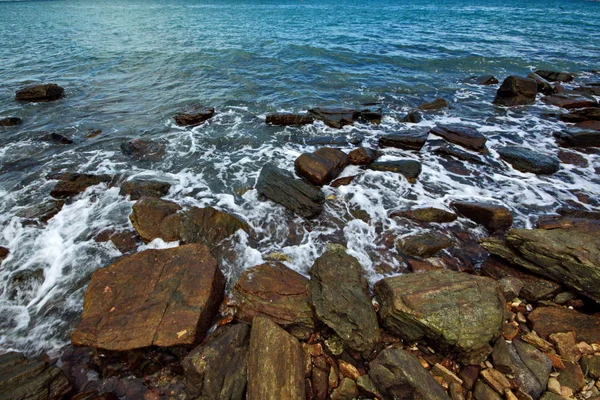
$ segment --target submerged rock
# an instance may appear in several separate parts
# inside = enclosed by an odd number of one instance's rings
[[[561,94],[555,94],[543,97],[542,101],[548,104],[567,109],[573,109],[589,107],[599,107],[600,105],[594,98],[575,94],[559,93]]]
[[[379,156],[376,150],[371,149],[363,147],[359,147],[351,151],[348,155],[348,160],[350,164],[355,165],[366,165],[370,164],[376,160]]]
[[[43,141],[48,142],[65,145],[69,144],[73,144],[72,140],[60,134],[54,133],[50,133],[41,137],[42,142]]]
[[[407,160],[387,161],[378,161],[373,163],[368,166],[368,169],[379,171],[392,172],[398,173],[404,175],[410,182],[414,182],[421,172],[421,163],[415,160],[405,159]]]
[[[67,172],[58,177],[59,180],[54,187],[50,194],[53,198],[66,198],[74,196],[85,191],[88,187],[97,185],[103,183],[111,185],[114,181],[114,177],[107,175],[99,175],[76,173]]]
[[[428,208],[423,208],[404,211],[399,211],[391,213],[389,217],[401,217],[410,219],[417,222],[424,223],[443,223],[452,222],[456,220],[457,216],[453,213],[440,209],[432,207],[426,207]]]
[[[562,72],[543,70],[538,70],[534,72],[541,77],[549,81],[556,82],[568,82],[573,81],[574,77],[573,75],[568,73]]]
[[[545,95],[550,95],[554,93],[555,91],[554,87],[545,79],[537,74],[533,72],[529,74],[528,73],[527,78],[535,80],[537,85],[537,91]]]
[[[0,246],[0,263],[5,260],[8,256],[10,252],[8,248]]]
[[[433,110],[437,110],[448,107],[448,104],[445,99],[441,98],[438,98],[430,102],[424,103],[419,106],[418,107],[419,110],[429,111]]]
[[[313,117],[305,114],[283,113],[273,113],[271,114],[267,114],[266,119],[266,124],[270,125],[283,126],[287,126],[302,125],[311,124],[315,121]]]
[[[18,212],[16,215],[22,218],[24,218],[33,222],[33,221],[37,220],[43,223],[45,223],[59,213],[66,202],[63,200],[48,200],[38,205],[30,207]]]
[[[4,118],[0,118],[0,127],[11,127],[19,125],[23,122],[21,118],[13,117],[8,117]]]
[[[485,146],[486,140],[485,136],[472,127],[461,125],[451,124],[449,125],[437,125],[430,130],[430,133],[441,137],[448,141],[472,150],[479,151],[483,151],[487,150]]]
[[[318,186],[322,186],[329,183],[339,175],[348,163],[348,157],[345,153],[338,149],[323,147],[312,153],[304,153],[297,158],[294,163],[296,173],[311,183]]]
[[[448,144],[444,144],[433,149],[433,153],[439,155],[447,157],[447,156],[455,158],[459,160],[470,162],[477,164],[483,164],[485,163],[479,156],[472,154],[457,147]]]
[[[75,346],[88,346],[108,350],[130,350],[154,345],[163,347],[194,344],[202,338],[209,327],[223,298],[225,279],[206,246],[195,244],[168,249],[148,250],[121,258],[111,265],[95,271],[86,292],[81,322],[70,338]]]
[[[16,94],[16,101],[37,102],[47,102],[57,100],[63,97],[64,93],[64,89],[56,84],[44,84],[40,85],[31,85],[17,91]]]
[[[207,120],[213,117],[215,113],[215,109],[212,107],[208,107],[200,105],[196,105],[174,116],[174,119],[177,125],[182,126],[196,126],[201,124]]]
[[[422,117],[420,113],[417,111],[411,111],[399,121],[409,123],[418,123],[422,121]]]
[[[467,202],[455,201],[451,203],[451,207],[457,211],[461,215],[475,222],[484,226],[488,231],[493,232],[503,231],[509,228],[512,224],[513,220],[512,215],[509,210],[505,207],[492,204],[476,202]]]
[[[589,107],[587,108],[577,109],[561,115],[559,118],[562,121],[567,122],[571,122],[576,123],[591,120],[600,121],[600,107]]]
[[[390,147],[403,149],[408,150],[414,150],[419,151],[423,146],[427,140],[429,134],[425,132],[405,132],[407,133],[394,134],[390,134],[380,137],[378,142],[380,147]]]
[[[141,244],[140,238],[136,232],[131,230],[117,231],[111,229],[107,229],[94,236],[94,240],[97,242],[106,242],[111,241],[114,245],[120,252],[124,254],[132,252]]]
[[[474,76],[470,78],[469,77],[469,82],[474,84],[483,85],[487,85],[498,84],[499,82],[497,78],[492,75],[482,75],[478,76]]]
[[[143,197],[133,205],[132,212],[129,217],[135,229],[144,242],[150,242],[158,237],[167,242],[175,241],[179,240],[179,226],[181,219],[181,215],[177,213],[182,209],[178,204],[170,201],[149,197]]]
[[[137,200],[143,197],[150,197],[161,198],[167,194],[172,184],[165,182],[150,180],[134,179],[122,183],[120,189],[120,195],[125,196],[129,195],[131,200]]]
[[[442,250],[453,245],[455,243],[449,238],[443,234],[435,232],[428,232],[407,237],[402,239],[398,244],[398,248],[407,254],[425,258],[430,257]]]
[[[552,174],[558,171],[560,166],[560,162],[557,158],[550,156],[521,147],[515,146],[507,146],[496,149],[500,157],[500,158],[509,163],[516,169],[523,172],[529,172],[540,175],[547,175]]]
[[[538,86],[535,80],[512,75],[506,78],[498,90],[493,104],[505,106],[515,106],[531,104],[535,102],[537,93],[537,88]]]
[[[162,159],[165,154],[166,145],[151,140],[138,138],[139,139],[132,139],[122,143],[120,147],[123,154],[131,157],[136,160],[149,161],[158,161]]]

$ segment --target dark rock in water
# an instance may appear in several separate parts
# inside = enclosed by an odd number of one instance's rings
[[[246,400],[253,400],[306,399],[306,391],[304,379],[304,364],[302,348],[298,340],[289,334],[272,321],[266,317],[255,317],[252,324],[247,365],[247,387]]]
[[[355,119],[357,119],[360,114],[359,110],[347,108],[327,107],[321,107],[308,110],[309,115],[324,122],[327,126],[339,129],[346,125],[352,125]]]
[[[250,336],[250,327],[245,324],[238,324],[224,326],[211,335],[205,343],[195,349],[186,356],[182,363],[186,380],[186,392],[190,399],[220,399],[241,400],[245,399],[247,374],[246,366]]]
[[[563,132],[556,132],[554,135],[558,144],[563,147],[583,148],[594,147],[600,147],[600,131],[589,131],[577,129],[570,129]]]
[[[212,107],[207,107],[200,105],[196,105],[174,116],[174,119],[177,125],[182,126],[195,126],[199,125],[209,119],[213,117],[215,113],[215,109]]]
[[[575,128],[582,129],[586,130],[587,129],[598,131],[600,131],[600,121],[592,120],[588,120],[590,121],[583,121],[575,124]]]
[[[361,135],[350,137],[337,136],[339,137],[323,136],[303,139],[302,143],[313,146],[321,146],[330,145],[343,146],[351,144],[356,145],[360,144],[363,140],[363,138]]]
[[[208,248],[202,245],[192,244],[169,249],[148,250],[118,259],[113,265],[95,271],[85,294],[83,315],[80,324],[71,337],[72,345],[93,347],[108,350],[130,350],[154,345],[163,347],[194,344],[202,338],[209,327],[223,298],[225,278],[217,266],[216,260],[211,256]]]
[[[47,362],[31,359],[27,359],[21,354],[14,352],[9,352],[4,354],[0,355],[0,393],[3,400],[63,400],[73,393],[73,387],[62,371],[58,367],[50,366]]]
[[[591,211],[578,209],[566,208],[559,208],[556,212],[564,217],[571,218],[577,218],[593,220],[600,220],[600,211]]]
[[[414,182],[421,172],[421,163],[415,160],[400,160],[396,161],[378,161],[373,163],[368,166],[368,169],[379,171],[383,171],[399,173],[405,176],[410,182]]]
[[[51,192],[50,195],[55,198],[66,198],[74,196],[86,190],[88,187],[97,185],[103,183],[111,185],[114,181],[114,177],[107,175],[98,175],[75,173],[69,173],[61,174],[58,178],[59,180]]]
[[[588,161],[580,154],[576,152],[568,151],[562,149],[558,151],[558,157],[563,164],[569,164],[585,168],[587,168],[589,165]]]
[[[44,270],[41,268],[37,268],[33,269],[20,270],[14,273],[10,276],[7,293],[7,298],[11,301],[17,304],[24,305],[28,303],[33,299],[35,291],[44,283]]]
[[[42,141],[51,142],[53,143],[66,145],[67,144],[72,144],[73,142],[72,140],[62,135],[55,133],[51,133],[43,136],[41,138]]]
[[[333,181],[330,185],[332,187],[338,187],[348,185],[355,179],[357,175],[353,175],[355,176],[350,176],[337,179]]]
[[[377,151],[369,148],[360,147],[353,150],[348,154],[348,160],[350,164],[355,165],[366,165],[370,164],[376,160],[379,156]]]
[[[557,158],[533,151],[526,148],[514,146],[507,146],[496,149],[500,157],[500,158],[509,163],[516,169],[523,172],[529,172],[540,175],[545,174],[552,174],[558,171],[560,166],[560,162]]]
[[[585,95],[600,96],[600,87],[596,86],[585,86],[583,87],[577,87],[573,89],[574,92],[581,93]]]
[[[571,94],[564,94],[555,94],[543,97],[542,100],[544,103],[567,109],[573,109],[591,107],[600,107],[600,104],[593,98],[588,97],[584,96]]]
[[[4,118],[0,119],[0,127],[11,127],[19,125],[23,122],[21,118],[13,117],[6,117],[8,118]]]
[[[437,110],[448,107],[448,104],[445,99],[441,98],[438,98],[434,100],[433,101],[422,104],[417,108],[420,110],[429,111],[433,110]]]
[[[422,117],[420,113],[417,111],[410,111],[406,116],[401,119],[401,122],[410,123],[418,123],[422,121]]]
[[[102,130],[100,129],[93,129],[89,131],[89,132],[86,136],[86,138],[94,138],[102,133]]]
[[[575,122],[573,123],[581,122],[589,120],[593,120],[600,121],[600,107],[587,107],[589,108],[584,108],[570,111],[569,113],[563,114],[559,117],[560,120],[566,122]]]
[[[57,100],[63,97],[64,93],[64,89],[56,84],[45,84],[41,85],[34,85],[26,87],[17,91],[16,94],[16,101],[39,102],[47,102]]]
[[[182,209],[178,204],[170,201],[149,197],[143,197],[133,205],[132,213],[129,217],[135,229],[144,242],[149,242],[159,237],[166,242],[179,240],[179,227],[181,220],[181,215],[177,213]]]
[[[166,147],[164,144],[155,142],[147,139],[132,139],[121,144],[121,149],[124,154],[130,156],[135,160],[152,161],[159,161],[164,156]]]
[[[43,223],[45,223],[53,217],[60,212],[65,203],[65,200],[49,200],[44,202],[37,206],[30,207],[17,213],[16,215],[23,218],[30,220],[38,220]]]
[[[178,228],[178,236],[183,243],[199,243],[208,246],[211,251],[215,251],[221,242],[239,230],[250,232],[251,229],[247,223],[232,215],[218,210],[212,207],[199,208],[197,207],[192,207],[181,215],[181,222]]]
[[[462,125],[451,124],[449,125],[437,125],[430,130],[430,133],[441,137],[450,142],[457,144],[466,148],[478,151],[486,151],[485,142],[486,144],[486,137],[474,128]]]
[[[478,76],[474,76],[469,78],[468,81],[469,82],[473,84],[483,85],[487,85],[498,84],[499,82],[497,78],[492,75],[482,75]]]
[[[5,260],[8,256],[10,252],[7,248],[0,246],[0,263]]]
[[[508,76],[503,82],[501,86],[498,90],[493,104],[504,106],[515,106],[531,104],[535,102],[537,93],[537,84],[535,80],[527,78],[523,78],[518,76]]]
[[[311,116],[303,114],[283,113],[274,113],[266,115],[266,124],[270,125],[283,126],[287,126],[302,125],[311,124],[314,122],[314,118]]]
[[[231,297],[235,313],[235,318],[246,323],[251,323],[255,316],[265,316],[292,333],[295,337],[307,339],[314,330],[315,322],[311,305],[307,278],[277,262],[260,265],[244,270],[231,292]]]
[[[476,202],[467,202],[455,201],[451,203],[451,207],[457,211],[461,215],[475,222],[484,226],[488,231],[493,232],[503,231],[509,228],[512,224],[513,220],[512,215],[506,207],[491,204]]]
[[[403,238],[398,244],[398,248],[403,252],[410,255],[426,258],[432,256],[440,251],[453,245],[455,243],[444,234],[433,232],[419,234]]]
[[[150,180],[133,179],[122,183],[120,189],[120,195],[125,196],[129,195],[131,200],[137,200],[143,197],[150,197],[161,198],[167,194],[171,186],[169,183],[160,181]]]
[[[140,245],[140,238],[135,231],[128,230],[122,231],[116,231],[111,229],[107,229],[94,236],[94,240],[97,242],[106,242],[111,241],[115,246],[121,253],[126,254],[132,252],[137,249],[138,245]]]
[[[383,116],[381,107],[376,104],[372,104],[370,105],[363,105],[358,111],[358,118],[360,121],[373,123],[378,125],[381,121]]]
[[[401,349],[396,349],[390,348],[380,352],[376,359],[369,363],[369,375],[385,399],[417,399],[440,400],[451,400],[446,392],[427,370],[423,368],[417,357]]]
[[[321,190],[299,179],[295,179],[292,174],[284,170],[278,168],[271,164],[266,164],[263,168],[257,181],[256,188],[259,195],[267,198],[283,206],[289,210],[305,218],[313,218],[318,216],[322,211],[325,198]]]
[[[363,276],[362,267],[356,259],[346,253],[346,249],[340,245],[332,245],[326,253],[316,259],[309,273],[311,278],[309,284],[312,303],[319,319],[333,330],[342,340],[346,346],[358,351],[372,351],[380,339],[379,327],[376,314],[372,306],[369,294],[368,283]]]
[[[549,81],[554,82],[569,82],[573,81],[574,77],[573,75],[568,73],[544,70],[538,70],[534,72],[541,77]]]
[[[496,282],[489,278],[445,270],[411,274],[382,279],[375,284],[374,291],[380,306],[379,316],[389,331],[409,341],[427,340],[439,347],[456,349],[467,364],[481,362],[491,351],[490,341],[498,336],[504,323],[504,299]]]
[[[470,162],[477,164],[484,164],[485,162],[478,156],[462,150],[455,146],[444,144],[433,149],[433,153],[439,155],[444,156],[448,156],[453,157],[460,160]]]
[[[390,217],[401,217],[410,219],[417,222],[424,223],[444,223],[456,221],[457,217],[454,213],[452,213],[445,210],[429,207],[427,208],[423,208],[404,211],[397,211],[390,214]]]
[[[537,85],[537,91],[545,95],[550,95],[554,93],[556,93],[554,88],[548,81],[537,74],[533,72],[529,74],[528,73],[527,78],[535,80]]]
[[[312,153],[305,153],[301,155],[296,159],[294,164],[296,173],[314,185],[321,186],[327,184],[337,177],[348,164],[348,157],[345,153],[338,149],[324,147],[319,149]]]
[[[425,132],[410,132],[396,134],[390,134],[383,136],[379,138],[379,147],[391,147],[409,150],[414,150],[419,151],[423,146],[427,140],[429,134]]]
[[[588,343],[600,343],[600,317],[592,315],[583,314],[568,308],[560,307],[538,307],[527,317],[531,321],[533,329],[544,339],[548,339],[551,334],[569,332],[575,332],[577,336],[577,341],[584,341]]]

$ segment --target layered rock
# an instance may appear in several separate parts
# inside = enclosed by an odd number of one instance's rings
[[[182,126],[196,126],[201,124],[207,120],[213,117],[215,113],[215,109],[212,107],[208,107],[200,105],[196,105],[174,116],[174,119],[177,125]]]
[[[211,324],[223,297],[225,279],[206,246],[195,244],[161,250],[148,250],[121,258],[111,265],[95,272],[86,291],[81,322],[70,338],[74,345],[94,347],[109,350],[130,350],[154,345],[162,347],[193,344],[202,338]]]
[[[494,100],[494,104],[511,107],[512,106],[526,105],[534,103],[536,99],[538,85],[536,81],[532,79],[519,77],[514,75],[506,78],[499,89]]]
[[[109,175],[99,175],[76,173],[69,173],[61,174],[58,178],[59,180],[54,187],[50,194],[53,198],[66,198],[74,196],[85,191],[88,187],[97,185],[102,183],[109,184],[113,184],[114,178]]]
[[[446,157],[452,157],[457,159],[463,161],[471,162],[477,164],[484,164],[484,161],[478,156],[463,150],[455,146],[444,144],[445,145],[438,146],[433,149],[433,153],[439,155]]]
[[[515,146],[507,146],[496,149],[498,153],[503,160],[509,163],[516,169],[523,172],[529,172],[540,175],[545,174],[553,174],[559,170],[560,163],[557,158],[550,156],[521,147]]]
[[[121,184],[120,191],[120,195],[126,196],[129,195],[131,200],[137,200],[143,197],[150,197],[161,198],[167,194],[171,186],[170,183],[152,180],[132,179],[134,180],[127,181]]]
[[[405,132],[407,133],[390,134],[380,137],[378,142],[380,147],[390,147],[403,149],[408,150],[414,150],[419,151],[423,146],[427,140],[428,134],[425,132]]]
[[[542,97],[542,101],[548,104],[567,109],[573,109],[589,107],[598,107],[600,106],[597,101],[593,98],[585,96],[574,94],[562,93]]]
[[[57,100],[63,97],[64,93],[64,89],[56,84],[44,84],[40,85],[31,85],[17,91],[16,94],[16,101],[35,102],[47,102]]]
[[[312,116],[304,114],[284,113],[272,113],[266,115],[266,124],[270,125],[283,126],[305,125],[314,123],[314,119]]]
[[[479,132],[474,128],[461,125],[452,124],[448,125],[437,125],[430,130],[430,133],[441,137],[448,141],[472,150],[479,151],[485,151],[486,149],[485,145],[486,139],[484,135]]]
[[[296,159],[294,164],[296,173],[311,183],[318,186],[322,186],[329,183],[339,175],[348,164],[348,157],[345,153],[338,149],[325,147],[319,149],[312,153],[305,153],[301,155]]]
[[[457,211],[461,215],[475,222],[484,226],[488,231],[493,232],[503,231],[509,228],[512,224],[513,220],[512,215],[509,210],[505,207],[492,204],[476,202],[465,202],[455,201],[451,203],[451,207]]]
[[[558,144],[563,147],[583,148],[594,147],[600,147],[600,131],[592,131],[577,129],[571,129],[561,132],[556,132],[554,135],[556,139]]]
[[[568,122],[576,123],[591,120],[600,121],[600,107],[591,107],[589,108],[585,108],[573,110],[566,114],[562,114],[559,118],[561,121]]]
[[[419,161],[408,159],[404,160],[388,161],[377,161],[369,165],[368,169],[379,171],[399,173],[406,177],[409,182],[415,182],[417,177],[420,175],[422,168],[421,164]]]
[[[347,125],[352,125],[359,116],[360,114],[357,109],[333,107],[321,107],[308,110],[309,115],[315,119],[323,121],[327,126],[339,129]]]
[[[160,161],[165,154],[166,147],[165,144],[146,139],[137,138],[121,143],[120,147],[123,154],[131,157],[135,160],[146,161]]]

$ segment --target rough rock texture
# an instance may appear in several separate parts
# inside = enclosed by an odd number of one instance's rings
[[[160,198],[167,194],[171,186],[170,183],[152,180],[148,180],[132,179],[134,180],[127,181],[121,184],[120,191],[120,195],[126,196],[129,195],[131,200],[137,200],[143,197],[151,197]]]
[[[422,121],[422,116],[420,112],[416,111],[411,111],[405,116],[401,119],[401,122],[410,123],[418,123]]]
[[[485,145],[486,139],[484,135],[480,133],[474,128],[466,126],[454,124],[450,124],[448,125],[437,125],[430,130],[430,133],[441,137],[448,141],[472,150],[479,151],[485,151],[486,149]]]
[[[560,93],[542,97],[542,100],[544,103],[567,109],[574,109],[588,107],[598,107],[600,106],[597,101],[593,98],[585,96],[573,94]]]
[[[179,240],[179,233],[178,231],[181,219],[181,215],[177,213],[182,209],[179,205],[173,202],[152,197],[143,197],[134,204],[132,211],[129,217],[136,231],[145,242],[149,242],[157,238],[160,238],[167,242]]]
[[[515,339],[511,344],[508,344],[508,349],[515,371],[515,377],[520,386],[521,390],[530,395],[534,398],[538,398],[546,388],[550,372],[552,371],[552,361],[540,351],[533,346],[519,339]]]
[[[314,118],[311,116],[303,114],[285,113],[272,113],[266,115],[266,124],[270,125],[283,126],[303,125],[310,124],[314,123]]]
[[[64,93],[64,89],[58,85],[54,84],[45,84],[41,85],[36,85],[28,86],[16,92],[16,101],[39,102],[45,102],[57,100],[63,97]]]
[[[459,160],[470,162],[478,164],[484,164],[485,162],[478,156],[463,150],[462,150],[456,146],[453,146],[448,144],[444,144],[434,148],[432,153],[446,157],[451,157],[455,158]]]
[[[484,226],[488,231],[492,232],[503,231],[509,228],[512,224],[513,220],[512,215],[508,209],[502,206],[476,202],[467,202],[453,201],[450,206],[463,216],[475,222]]]
[[[538,70],[534,72],[541,77],[549,81],[556,82],[569,82],[575,79],[573,75],[568,73],[562,72],[543,70]]]
[[[503,398],[495,391],[481,380],[477,380],[473,389],[473,398],[476,400],[500,400]]]
[[[13,117],[7,117],[5,118],[1,118],[0,121],[0,127],[11,127],[19,125],[23,122],[21,118]]]
[[[592,147],[600,147],[600,132],[596,131],[583,130],[579,129],[571,129],[561,132],[556,132],[554,135],[558,144],[563,147],[585,148]]]
[[[178,228],[178,235],[183,243],[199,243],[208,246],[213,252],[223,240],[232,235],[240,229],[249,232],[251,229],[248,224],[233,215],[220,211],[212,207],[199,208],[193,207],[181,215],[181,222]]]
[[[146,161],[158,161],[162,159],[165,154],[166,147],[165,144],[146,139],[137,138],[121,143],[120,147],[123,154],[131,157],[135,160]]]
[[[23,210],[19,211],[16,215],[31,221],[38,220],[43,223],[45,223],[53,217],[60,212],[65,203],[65,200],[48,200],[36,206],[30,207]]]
[[[560,166],[560,162],[557,158],[550,156],[521,147],[515,146],[506,146],[497,149],[500,158],[509,163],[516,169],[523,172],[530,172],[536,174],[552,174],[558,171]]]
[[[591,120],[600,121],[600,108],[596,107],[592,107],[590,108],[584,108],[570,111],[569,113],[563,114],[558,118],[562,121],[576,123]]]
[[[250,345],[247,364],[248,384],[246,398],[250,400],[290,400],[305,399],[306,395],[304,379],[304,356],[299,342],[293,337],[268,318],[258,316],[253,319],[250,340]]]
[[[109,175],[98,175],[75,173],[68,172],[58,177],[59,180],[51,192],[50,195],[55,198],[67,198],[79,194],[89,187],[103,183],[109,184],[113,183],[114,178]]]
[[[433,101],[421,104],[418,108],[420,110],[428,111],[441,109],[443,108],[447,108],[448,104],[445,99],[441,98],[438,98],[434,100]]]
[[[553,87],[548,81],[537,74],[533,72],[529,74],[528,73],[527,78],[535,80],[537,85],[537,91],[545,95],[550,95],[554,93],[554,89]]]
[[[584,168],[586,168],[589,166],[589,162],[587,160],[584,156],[577,152],[560,149],[557,155],[561,162],[565,164],[569,164]]]
[[[390,147],[403,149],[408,150],[414,150],[419,151],[423,146],[427,140],[428,136],[428,132],[405,132],[407,133],[390,134],[380,137],[378,142],[380,147]]]
[[[272,262],[259,265],[245,270],[240,276],[231,293],[232,302],[235,309],[235,318],[244,322],[251,323],[254,316],[266,316],[279,325],[287,329],[296,336],[306,338],[313,332],[315,324],[308,287],[309,280],[303,276],[278,262]]]
[[[321,107],[308,110],[309,115],[316,119],[323,121],[327,126],[339,129],[346,125],[351,125],[360,115],[359,111],[355,109],[334,107]]]
[[[535,80],[527,78],[523,78],[518,76],[508,76],[503,82],[501,86],[498,90],[494,100],[494,104],[505,106],[515,106],[531,104],[535,102],[537,93],[537,84]]]
[[[186,380],[186,391],[189,398],[207,400],[218,399],[241,400],[245,399],[247,374],[246,366],[250,336],[250,326],[242,324],[224,326],[211,335],[205,343],[195,349],[186,356],[182,363]]]
[[[329,183],[339,175],[348,163],[348,156],[342,151],[338,149],[323,147],[312,153],[304,153],[297,158],[294,163],[296,173],[311,183],[318,186],[322,186]]]
[[[348,162],[353,165],[367,165],[375,161],[379,156],[376,150],[371,149],[363,147],[358,148],[353,150],[348,154]]]
[[[318,216],[322,211],[325,198],[321,190],[299,179],[294,179],[291,173],[278,168],[271,164],[267,164],[263,168],[259,176],[256,186],[259,195],[263,196],[283,206],[289,210],[305,218],[313,218]]]
[[[21,354],[14,352],[10,352],[0,355],[0,397],[4,400],[61,400],[71,398],[67,395],[72,394],[72,385],[59,368],[50,365],[46,362],[31,359],[27,359]]]
[[[446,392],[427,370],[424,369],[417,358],[409,353],[401,349],[385,349],[378,354],[377,358],[370,363],[369,375],[385,399],[406,399],[451,400]]]
[[[421,257],[430,257],[442,250],[451,246],[455,243],[444,234],[437,232],[425,232],[427,233],[418,234],[401,239],[397,246],[399,250],[409,255]]]
[[[452,271],[443,270],[385,278],[375,284],[374,290],[380,305],[380,317],[388,330],[408,340],[429,340],[433,344],[443,347],[453,347],[463,355],[462,359],[479,362],[491,352],[490,342],[498,335],[504,322],[504,299],[495,281],[486,277],[480,277]]]
[[[209,119],[213,117],[215,113],[215,109],[212,107],[208,107],[200,105],[196,105],[174,116],[174,119],[177,125],[182,126],[195,126],[199,125]]]
[[[414,182],[421,172],[422,167],[420,162],[415,160],[405,159],[407,160],[387,161],[377,161],[369,165],[368,169],[379,171],[382,171],[399,173],[405,176],[410,182]]]
[[[153,345],[162,347],[193,344],[203,337],[211,323],[223,298],[225,279],[206,246],[192,244],[164,250],[148,250],[121,258],[111,265],[95,272],[86,291],[81,322],[70,338],[74,345],[90,346],[108,350],[129,350]]]
[[[331,248],[324,254],[316,259],[310,271],[311,279],[309,285],[313,306],[319,319],[336,332],[347,346],[358,351],[371,351],[380,338],[380,333],[376,314],[371,304],[369,293],[368,284],[362,274],[362,268],[357,260],[346,253],[346,249],[338,245]]]
[[[431,207],[422,208],[404,211],[397,211],[390,214],[390,217],[401,217],[406,218],[412,220],[416,222],[425,223],[446,223],[455,221],[458,218],[455,214],[445,210]]]
[[[567,308],[559,307],[538,307],[529,314],[528,318],[532,323],[532,327],[542,338],[547,339],[552,333],[561,333],[574,331],[577,335],[577,340],[589,343],[600,343],[600,317],[583,314]]]

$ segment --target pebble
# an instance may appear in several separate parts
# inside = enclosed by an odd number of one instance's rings
[[[547,388],[549,391],[559,395],[561,395],[561,386],[557,379],[555,377],[551,377],[548,381]]]

